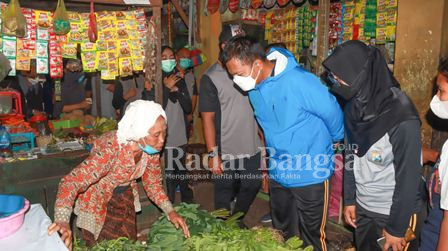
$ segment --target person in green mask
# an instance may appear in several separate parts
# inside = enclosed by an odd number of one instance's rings
[[[192,109],[191,113],[187,115],[186,123],[187,121],[186,127],[188,138],[192,136],[194,132],[193,127],[193,115],[195,111],[197,105],[198,95],[198,90],[195,77],[193,70],[193,66],[191,58],[191,51],[187,48],[183,47],[176,52],[177,68],[183,75],[190,95],[192,100]]]
[[[162,46],[162,74],[164,87],[163,88],[163,108],[167,114],[168,134],[164,154],[166,166],[165,171],[166,178],[167,192],[169,199],[174,203],[176,189],[179,185],[180,189],[182,202],[192,203],[193,199],[193,195],[192,191],[188,185],[189,181],[186,177],[187,171],[185,167],[186,154],[186,149],[188,141],[187,133],[185,127],[187,122],[186,115],[191,113],[192,109],[192,103],[188,89],[184,78],[184,74],[176,67],[177,63],[173,49],[167,46]]]

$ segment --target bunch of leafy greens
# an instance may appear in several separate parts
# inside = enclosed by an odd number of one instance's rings
[[[182,229],[176,229],[166,215],[160,217],[152,226],[149,233],[147,245],[132,241],[125,238],[121,238],[109,241],[102,241],[90,250],[97,251],[109,250],[166,251],[261,251],[268,250],[291,251],[313,251],[312,247],[301,248],[304,242],[297,237],[294,237],[285,242],[279,232],[270,228],[266,228],[258,227],[250,229],[240,229],[237,224],[239,218],[243,215],[238,213],[230,217],[228,210],[218,210],[210,213],[204,210],[199,210],[199,205],[182,203],[175,208],[177,213],[184,218],[188,226],[191,236],[188,240],[184,236]],[[84,245],[75,239],[74,251],[84,251],[89,250]]]
[[[73,247],[73,251],[129,251],[144,251],[149,250],[147,246],[137,241],[132,241],[125,237],[120,237],[120,238],[113,240],[102,241],[97,244],[91,248],[87,247],[84,242],[80,241],[75,238]]]

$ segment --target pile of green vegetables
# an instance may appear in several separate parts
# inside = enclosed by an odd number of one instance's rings
[[[237,223],[242,214],[236,214],[230,217],[228,211],[224,210],[218,210],[211,213],[198,209],[199,205],[183,203],[176,207],[176,211],[185,219],[189,229],[191,237],[187,239],[184,236],[182,229],[176,229],[165,215],[160,217],[152,226],[148,235],[148,244],[144,244],[131,241],[125,238],[120,238],[116,240],[104,241],[94,246],[91,250],[95,251],[112,250],[179,251],[261,251],[268,250],[291,251],[312,251],[313,247],[302,248],[303,241],[296,237],[291,238],[285,242],[279,232],[270,228],[266,228],[258,227],[250,229],[239,229]],[[74,251],[82,251],[89,250],[77,241],[74,246]],[[221,219],[226,217],[226,221]]]
[[[118,124],[116,120],[107,118],[99,118],[97,117],[94,122],[93,129],[94,133],[97,135],[101,135],[107,132],[114,130],[116,130]]]

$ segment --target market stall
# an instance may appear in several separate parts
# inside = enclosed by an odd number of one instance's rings
[[[259,26],[259,31],[263,31],[266,44],[277,43],[284,43],[288,49],[293,53],[301,64],[314,72],[318,71],[317,56],[321,54],[325,56],[335,47],[348,40],[360,40],[369,44],[374,44],[382,48],[390,63],[393,64],[395,53],[395,38],[397,18],[397,0],[351,0],[329,1],[327,7],[327,1],[285,0],[269,0],[261,1],[253,0],[251,1],[220,1],[219,4],[222,16],[225,22],[236,22],[241,23],[245,26],[252,25]],[[208,10],[212,9],[213,2],[209,2]],[[229,13],[237,13],[232,15]]]
[[[22,9],[18,5],[18,1],[13,1],[8,5],[0,2],[3,19],[0,50],[8,59],[12,69],[9,73],[9,77],[16,77],[20,71],[30,71],[30,61],[35,60],[37,74],[55,82],[54,101],[61,101],[61,79],[64,73],[63,60],[79,57],[83,62],[83,72],[90,72],[99,76],[103,79],[113,79],[142,71],[146,66],[146,80],[155,83],[160,82],[161,76],[160,65],[155,63],[160,59],[160,15],[161,1],[134,2],[131,7],[122,1],[67,1],[67,9],[62,0],[57,3],[26,1],[20,1]],[[43,113],[29,117],[25,116],[25,112],[22,108],[22,97],[19,91],[12,89],[1,89],[0,94],[0,158],[1,194],[20,194],[27,198],[31,204],[40,204],[48,215],[52,216],[54,203],[60,179],[85,159],[91,147],[91,140],[108,131],[116,129],[118,123],[114,119],[96,118],[78,111],[62,114],[60,118],[52,120]],[[18,28],[5,21],[4,14],[13,10],[24,17]],[[147,213],[156,209],[145,195],[141,198],[143,209],[139,217],[143,223]],[[155,85],[156,102],[161,100],[161,85]],[[82,13],[71,11],[80,9],[87,11]],[[26,32],[21,35],[20,26]],[[92,83],[97,88],[101,83]],[[97,109],[101,110],[101,105],[96,105]],[[94,11],[98,2],[98,11]],[[145,52],[149,59],[145,61]]]

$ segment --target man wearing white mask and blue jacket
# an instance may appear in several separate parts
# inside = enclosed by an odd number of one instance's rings
[[[244,36],[230,40],[224,49],[223,57],[229,73],[233,76],[233,80],[243,91],[247,91],[257,120],[264,132],[266,145],[269,156],[270,194],[272,221],[275,228],[281,230],[286,238],[298,235],[304,240],[305,244],[314,246],[315,250],[327,250],[326,237],[326,224],[328,207],[329,185],[329,179],[333,172],[333,144],[343,139],[344,135],[343,119],[342,112],[335,98],[321,82],[317,77],[300,67],[289,50],[278,48],[271,49],[266,58],[263,47]]]

